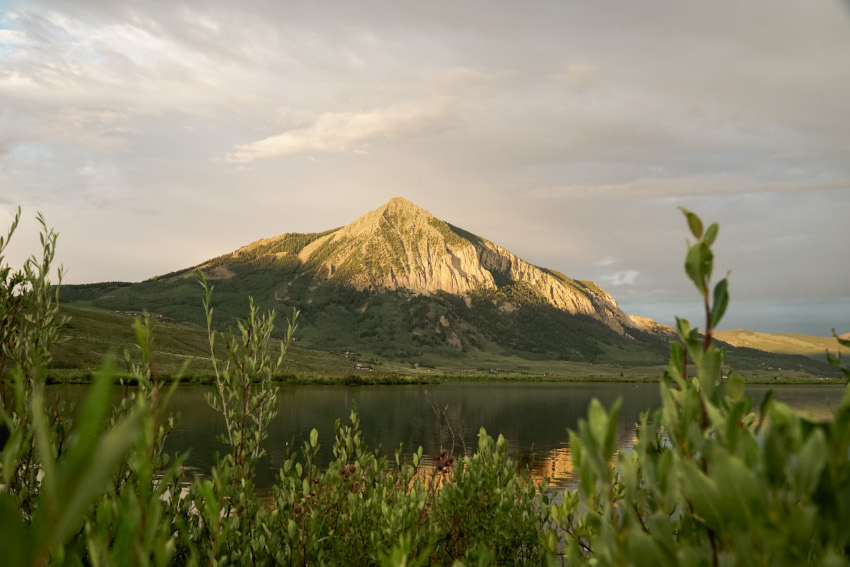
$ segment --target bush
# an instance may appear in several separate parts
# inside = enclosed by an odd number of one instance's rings
[[[672,345],[670,361],[661,383],[662,408],[642,415],[634,451],[621,451],[614,460],[617,405],[608,414],[598,402],[591,403],[588,420],[580,422],[579,431],[571,433],[572,457],[580,479],[578,489],[567,492],[561,504],[543,507],[548,524],[547,547],[555,555],[563,545],[570,564],[590,563],[604,565],[755,565],[846,564],[850,543],[850,390],[846,390],[833,420],[820,422],[801,417],[766,395],[758,417],[752,412],[754,400],[744,395],[744,379],[734,371],[722,375],[725,352],[712,341],[712,330],[722,318],[728,302],[727,281],[722,279],[709,294],[713,262],[711,247],[718,232],[716,223],[705,230],[696,214],[684,211],[696,243],[690,244],[684,268],[705,301],[706,325],[702,335],[685,320],[677,320],[681,343]],[[689,378],[686,373],[688,358],[696,365],[697,375]]]

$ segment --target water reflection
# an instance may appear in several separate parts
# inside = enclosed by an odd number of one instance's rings
[[[579,418],[585,417],[590,400],[596,396],[607,408],[619,397],[623,398],[617,432],[618,447],[628,447],[634,443],[636,424],[642,411],[659,406],[658,384],[551,384],[450,383],[437,386],[373,386],[369,387],[285,386],[281,388],[279,409],[265,444],[267,455],[259,462],[256,485],[262,490],[271,486],[286,456],[285,444],[294,441],[299,448],[314,427],[319,431],[319,461],[323,466],[332,459],[333,423],[337,418],[347,422],[351,407],[357,407],[365,442],[371,447],[377,447],[392,460],[394,449],[403,444],[402,460],[410,464],[413,452],[423,446],[423,467],[434,467],[431,457],[445,447],[456,455],[473,453],[477,447],[479,428],[484,427],[494,438],[501,434],[508,440],[509,455],[530,467],[535,480],[550,477],[552,487],[563,487],[574,481],[567,429],[576,429]],[[186,464],[199,472],[209,471],[215,452],[223,452],[227,447],[216,438],[224,432],[223,419],[207,405],[204,395],[208,388],[195,386],[178,387],[171,408],[182,415],[166,446],[168,452],[191,451]],[[831,416],[844,391],[842,386],[817,386],[774,387],[776,397],[819,418]],[[86,388],[79,386],[58,386],[51,389],[64,397],[79,398]],[[755,385],[747,390],[758,406],[768,388]],[[116,400],[121,392],[116,388]]]

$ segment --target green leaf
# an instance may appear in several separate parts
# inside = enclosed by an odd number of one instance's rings
[[[43,464],[45,493],[33,515],[33,527],[37,533],[38,547],[52,549],[62,544],[82,524],[87,507],[103,492],[109,478],[120,461],[138,438],[140,431],[141,415],[137,410],[101,435],[100,430],[109,407],[109,395],[112,374],[108,359],[103,369],[97,373],[79,421],[72,435],[73,440],[55,466],[44,466],[53,462],[51,453]],[[48,440],[39,440],[39,454],[44,459],[50,450]],[[40,426],[36,433],[37,439],[45,435]],[[37,411],[36,416],[36,422],[43,418],[43,412]]]
[[[608,432],[609,417],[602,404],[597,398],[592,398],[588,412],[588,424],[594,440],[599,447],[604,447]]]
[[[725,313],[729,303],[728,286],[728,281],[725,277],[715,286],[714,291],[710,319],[712,329],[715,328]]]
[[[653,540],[651,536],[640,531],[633,531],[628,534],[628,553],[629,563],[635,565],[657,566],[668,565],[676,565],[675,557],[665,556],[657,543]]]
[[[687,341],[690,334],[691,330],[690,322],[686,319],[676,317],[676,322],[680,337],[683,341]]]
[[[204,518],[210,527],[217,527],[220,521],[220,512],[217,500],[214,491],[212,482],[208,481],[200,481],[197,485],[200,491],[203,506]]]
[[[675,342],[670,344],[670,356],[668,370],[674,380],[680,378],[684,371],[684,348],[682,344],[678,342]]]
[[[727,379],[728,387],[728,392],[731,399],[736,401],[741,399],[743,396],[745,388],[744,377],[738,372],[733,370],[728,373]]]
[[[767,413],[768,407],[774,395],[773,389],[769,389],[766,393],[760,406],[759,415],[759,423],[755,431],[757,435],[759,433],[767,418]]]
[[[698,376],[701,387],[701,391],[707,398],[711,398],[715,388],[720,381],[724,354],[723,351],[712,344],[707,351],[702,353],[700,362],[698,365]]]
[[[824,433],[822,429],[815,429],[806,441],[800,450],[797,465],[797,475],[798,489],[804,491],[804,494],[811,494],[817,486],[821,473],[827,462],[827,457],[829,453]]]
[[[24,524],[21,520],[21,513],[15,500],[7,492],[0,492],[0,533],[3,539],[2,560],[5,565],[26,565],[30,563],[26,558],[27,554],[34,551],[29,544]]]
[[[719,228],[717,223],[712,223],[706,231],[703,240],[707,246],[711,246],[716,239],[718,232]]]
[[[716,507],[725,526],[734,531],[745,529],[752,521],[751,503],[757,502],[761,497],[761,488],[757,482],[757,474],[741,460],[730,455],[726,451],[718,450],[712,466],[712,475],[717,487],[724,487],[717,492],[713,503]]]
[[[604,457],[607,462],[612,458],[613,454],[617,447],[617,430],[619,410],[623,401],[622,397],[618,397],[610,409],[608,417],[608,429],[606,433],[605,444],[603,445],[604,451]]]
[[[694,283],[701,295],[705,296],[707,292],[705,286],[707,280],[711,277],[713,258],[713,254],[708,246],[702,242],[699,242],[690,246],[687,253],[685,264],[685,270],[687,275]]]
[[[316,429],[312,429],[310,435],[310,443],[311,447],[315,448],[317,444],[318,440],[318,432]]]
[[[44,475],[41,489],[47,501],[56,500],[62,492],[57,486],[55,470],[55,463],[54,448],[44,408],[44,399],[42,389],[37,389],[34,395],[32,403],[32,414],[35,442],[40,459],[40,465]]]
[[[680,486],[683,494],[690,502],[695,513],[711,528],[717,530],[722,527],[722,520],[717,506],[720,499],[720,491],[715,481],[698,470],[692,461],[682,461],[677,468],[680,475]]]
[[[694,213],[682,207],[678,207],[683,213],[685,215],[690,229],[695,238],[701,239],[703,234],[703,225],[701,219]]]

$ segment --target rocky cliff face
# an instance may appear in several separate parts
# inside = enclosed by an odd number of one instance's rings
[[[621,335],[638,326],[617,305],[609,294],[591,282],[574,280],[561,273],[536,267],[493,243],[448,224],[403,198],[395,198],[342,228],[320,235],[287,235],[259,241],[240,250],[235,255],[265,253],[278,255],[296,254],[304,270],[319,279],[328,279],[346,283],[359,289],[388,290],[405,289],[424,294],[442,291],[454,294],[463,294],[515,284],[522,284],[556,308],[574,314],[583,314],[601,321]],[[308,243],[300,248],[291,244],[295,236]]]

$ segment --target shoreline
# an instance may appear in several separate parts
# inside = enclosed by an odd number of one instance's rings
[[[644,384],[659,383],[662,375],[629,374],[615,375],[559,376],[551,374],[546,376],[506,372],[498,374],[421,374],[380,373],[339,375],[329,374],[282,374],[274,377],[274,382],[280,385],[364,386],[438,385],[449,383],[580,383],[592,384],[603,383]],[[746,385],[838,385],[846,383],[843,377],[815,376],[794,371],[770,376],[749,376],[743,371]],[[92,371],[71,369],[56,369],[49,371],[46,383],[51,385],[64,384],[87,384],[92,382]],[[180,378],[180,382],[189,385],[213,385],[215,376],[210,373],[186,375]],[[175,376],[163,373],[159,379],[164,383],[174,382]],[[127,380],[130,385],[135,384],[135,380]]]

